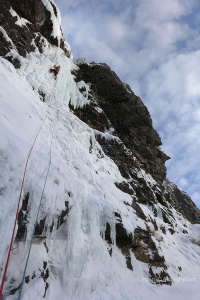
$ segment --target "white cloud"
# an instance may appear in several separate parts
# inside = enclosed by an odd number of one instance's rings
[[[128,26],[121,21],[117,19],[113,18],[115,19],[108,20],[107,27],[108,30],[107,31],[108,36],[117,43],[122,43],[120,42],[126,39],[129,38],[129,30],[130,30]]]

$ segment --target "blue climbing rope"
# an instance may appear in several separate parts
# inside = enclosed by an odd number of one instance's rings
[[[34,140],[27,157],[25,167],[23,174],[22,183],[21,182],[20,192],[18,200],[17,207],[14,224],[12,234],[10,243],[7,256],[6,262],[4,270],[1,284],[0,289],[0,300],[2,300],[3,296],[3,292],[4,284],[6,277],[7,272],[10,259],[11,252],[15,234],[16,225],[18,217],[20,205],[24,183],[26,175],[28,164],[34,147],[41,130],[47,116],[48,112],[47,112],[38,130]]]
[[[41,196],[37,213],[34,225],[33,231],[31,237],[30,243],[28,251],[28,255],[26,261],[25,267],[24,269],[23,276],[20,288],[18,299],[19,300],[21,299],[23,287],[25,279],[26,272],[30,256],[30,254],[32,246],[35,230],[38,222],[38,219],[41,206],[43,197],[46,184],[49,173],[50,168],[51,164],[51,155],[52,143],[54,134],[56,119],[56,117],[55,117],[53,126],[52,137],[51,135],[50,151],[49,162],[47,171],[43,188]]]

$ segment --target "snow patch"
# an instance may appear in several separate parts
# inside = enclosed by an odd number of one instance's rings
[[[16,48],[12,41],[9,37],[4,29],[0,26],[0,32],[2,33],[5,40],[12,45],[13,48]]]
[[[31,24],[29,21],[21,17],[19,17],[19,15],[12,9],[14,8],[10,8],[10,9],[9,11],[12,16],[13,17],[17,17],[17,22],[16,20],[15,24],[21,27],[26,26],[27,26],[28,23]]]

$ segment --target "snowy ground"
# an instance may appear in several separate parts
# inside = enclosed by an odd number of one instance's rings
[[[169,273],[173,280],[173,286],[162,286],[150,284],[147,265],[138,261],[132,256],[133,272],[127,269],[125,259],[120,250],[114,245],[111,258],[108,252],[106,243],[103,238],[106,222],[110,223],[112,236],[115,242],[115,223],[114,212],[118,211],[122,217],[123,223],[128,231],[133,231],[136,226],[145,227],[143,221],[137,219],[134,210],[123,203],[132,201],[131,197],[117,189],[114,183],[123,180],[117,167],[111,159],[105,156],[101,148],[95,139],[94,131],[75,116],[69,109],[69,103],[75,106],[81,106],[89,100],[80,93],[78,89],[83,83],[76,84],[73,79],[70,70],[77,67],[57,48],[47,48],[43,54],[35,53],[22,60],[22,68],[17,70],[7,61],[1,58],[0,79],[0,188],[0,235],[1,239],[0,250],[0,266],[4,266],[13,226],[20,187],[27,156],[40,125],[44,122],[29,161],[23,193],[30,192],[30,209],[29,222],[26,242],[15,243],[8,271],[8,279],[5,284],[5,291],[9,289],[11,279],[13,278],[15,287],[19,286],[21,280],[34,223],[46,176],[51,154],[51,164],[43,199],[39,218],[46,216],[49,227],[65,207],[65,201],[69,202],[70,211],[66,222],[57,230],[47,231],[45,236],[47,252],[43,242],[39,240],[34,240],[26,275],[36,275],[28,284],[24,283],[22,300],[42,299],[45,291],[44,281],[39,276],[45,260],[49,269],[49,287],[46,294],[46,299],[53,300],[57,298],[65,300],[77,299],[88,300],[152,300],[158,299],[163,300],[200,300],[200,247],[193,242],[200,240],[200,225],[190,225],[188,234],[182,235],[177,233],[164,235],[159,231],[160,238],[155,239],[156,243],[160,240],[159,244],[166,259],[169,263]],[[48,71],[55,64],[61,65],[61,71],[56,81]],[[8,300],[18,299],[18,291],[16,295],[6,296]],[[184,223],[181,219],[176,230],[182,229]],[[46,94],[44,103],[38,93]],[[147,213],[152,214],[149,208],[143,208]],[[182,266],[182,271],[177,270],[177,265]],[[164,222],[157,217],[157,224]]]

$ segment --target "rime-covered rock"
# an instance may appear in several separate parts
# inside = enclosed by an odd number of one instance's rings
[[[101,117],[105,114],[114,128],[117,135],[126,147],[131,150],[133,154],[139,161],[141,165],[147,172],[151,174],[154,179],[160,183],[162,183],[166,175],[165,161],[170,158],[158,147],[162,145],[160,137],[153,127],[151,118],[149,114],[148,110],[140,98],[133,93],[128,85],[124,84],[114,72],[105,64],[97,64],[93,63],[89,64],[85,63],[80,63],[77,73],[77,80],[83,80],[87,83],[91,83],[91,90],[98,106],[104,111],[100,113]],[[96,118],[93,109],[93,114],[90,114],[87,119],[95,129],[98,118]],[[105,119],[101,119],[101,126],[104,125],[108,131],[110,126],[102,121]]]
[[[46,46],[45,40],[51,44],[61,48],[67,57],[70,57],[71,53],[69,46],[64,39],[61,27],[61,22],[60,13],[54,1],[44,0],[32,0],[28,1],[24,0],[2,0],[1,3],[0,28],[0,55],[11,61],[17,68],[20,67],[20,56],[25,56],[37,48],[41,53]]]

